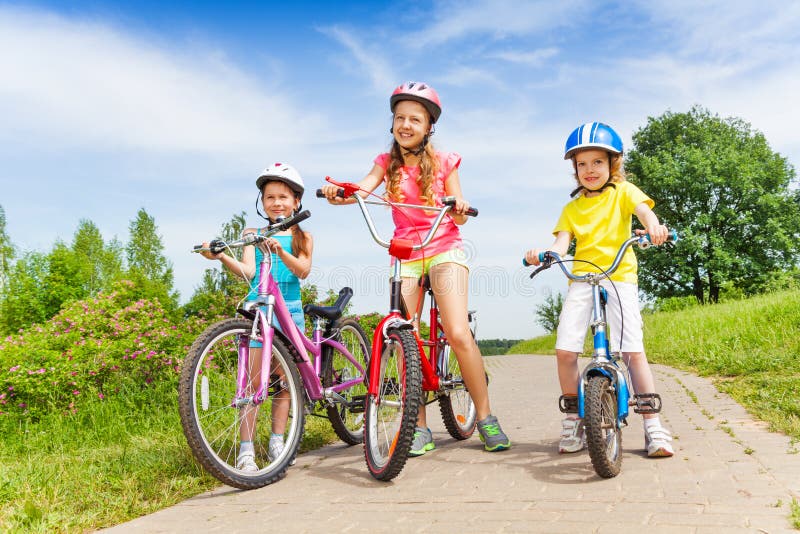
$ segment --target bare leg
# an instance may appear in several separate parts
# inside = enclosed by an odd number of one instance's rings
[[[563,395],[577,395],[578,385],[580,377],[578,362],[578,353],[556,349],[557,361],[557,369],[560,386]]]
[[[468,314],[468,271],[466,267],[453,263],[444,263],[434,266],[430,271],[431,286],[438,305],[443,328],[448,341],[458,360],[462,375],[476,408],[478,421],[483,420],[491,413],[484,365],[480,351],[469,329]]]
[[[654,378],[648,361],[644,352],[630,353],[626,352],[622,355],[630,371],[632,383],[631,385],[634,393],[655,393],[655,387]],[[657,414],[643,414],[643,418],[648,419],[657,417]]]

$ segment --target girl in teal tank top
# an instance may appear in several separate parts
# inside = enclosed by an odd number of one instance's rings
[[[288,231],[275,235],[264,242],[263,248],[270,251],[272,258],[272,276],[278,284],[284,299],[295,323],[301,331],[305,331],[300,290],[300,280],[306,278],[311,269],[313,242],[311,235],[295,225]],[[291,216],[300,210],[304,186],[302,179],[295,169],[286,164],[276,163],[266,169],[256,181],[265,215],[257,208],[258,214],[270,221]],[[245,300],[254,300],[257,294],[256,286],[263,254],[262,249],[252,246],[243,248],[241,261],[222,253],[218,254],[202,253],[208,259],[218,259],[231,272],[246,279],[252,286]],[[258,471],[261,467],[257,464],[253,441],[259,407],[250,405],[242,409],[240,428],[241,445],[237,460],[237,468],[246,472]],[[288,417],[288,396],[282,391],[273,396],[271,431],[267,455],[270,462],[283,451],[284,438]],[[251,342],[249,380],[255,392],[260,386],[261,362],[261,343]],[[242,233],[261,233],[261,229],[249,228]],[[273,372],[281,376],[284,371],[276,367],[273,360]]]

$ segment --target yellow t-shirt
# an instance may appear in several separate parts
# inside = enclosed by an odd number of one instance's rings
[[[630,182],[621,182],[605,189],[600,195],[588,198],[581,195],[570,202],[565,206],[553,231],[554,235],[562,231],[568,231],[576,241],[575,259],[589,261],[604,269],[610,267],[622,243],[631,236],[632,226],[632,216],[636,207],[644,201],[651,209],[655,202]],[[619,267],[610,278],[615,281],[637,283],[637,261],[632,249],[628,248]],[[599,272],[597,268],[582,262],[574,262],[573,273],[579,275],[591,272]]]

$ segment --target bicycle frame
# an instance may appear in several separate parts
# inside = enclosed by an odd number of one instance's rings
[[[362,199],[352,188],[345,187],[358,204],[371,235],[378,244],[388,249],[394,260],[390,294],[390,313],[379,322],[373,337],[372,354],[368,375],[369,379],[368,390],[369,395],[378,395],[381,357],[387,340],[389,331],[393,329],[405,329],[412,330],[418,345],[423,376],[423,390],[434,391],[440,388],[439,378],[434,367],[437,350],[435,338],[425,342],[420,337],[408,315],[402,296],[402,279],[400,275],[402,260],[410,257],[411,252],[422,249],[430,243],[444,218],[453,206],[446,204],[442,207],[435,207],[396,203],[392,203],[391,206],[411,209],[418,209],[438,212],[427,234],[420,244],[415,245],[410,241],[400,239],[384,240],[378,234],[366,204],[387,205],[386,201],[370,201]],[[438,310],[433,307],[431,311],[431,331],[438,331]],[[422,346],[429,346],[432,356],[426,358]],[[334,184],[341,186],[350,184]]]
[[[585,388],[590,377],[600,375],[607,377],[616,391],[617,401],[617,429],[625,425],[629,410],[630,392],[624,371],[618,363],[621,357],[620,352],[611,352],[607,332],[606,312],[607,292],[600,284],[602,280],[609,278],[619,266],[628,248],[635,243],[641,248],[647,248],[651,245],[648,236],[633,236],[623,243],[610,267],[601,273],[590,272],[583,275],[575,275],[570,271],[557,253],[550,251],[540,253],[539,260],[544,264],[531,274],[531,278],[543,269],[547,268],[554,263],[558,265],[567,278],[571,280],[590,284],[592,289],[592,318],[590,324],[593,336],[593,350],[592,361],[583,369],[578,386],[578,417],[583,418],[585,414]],[[677,241],[677,234],[673,232],[669,237],[672,242]]]
[[[317,401],[325,398],[338,397],[338,393],[364,381],[365,370],[344,345],[333,339],[324,338],[320,318],[315,319],[312,339],[307,338],[296,325],[287,307],[280,289],[271,272],[271,254],[265,253],[260,265],[260,271],[257,287],[257,296],[255,300],[246,302],[240,312],[254,321],[250,334],[241,336],[238,347],[237,391],[231,407],[242,407],[248,404],[260,405],[267,398],[270,373],[272,348],[276,321],[282,330],[281,334],[289,343],[294,350],[298,370],[302,378],[305,391],[310,401]],[[356,377],[328,388],[323,388],[320,379],[322,368],[322,351],[325,346],[329,346],[339,351],[354,365],[360,374]],[[263,347],[261,355],[262,361],[260,386],[253,395],[246,395],[248,382],[247,371],[250,365],[250,340],[261,342]],[[279,229],[260,236],[252,236],[251,241],[243,244],[254,244],[276,233]]]

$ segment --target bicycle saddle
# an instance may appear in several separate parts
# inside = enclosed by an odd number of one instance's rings
[[[340,290],[339,295],[335,303],[331,306],[321,306],[313,304],[306,304],[303,308],[304,313],[312,317],[319,317],[324,318],[330,321],[334,321],[342,316],[347,305],[353,295],[353,291],[350,287],[345,287]]]

